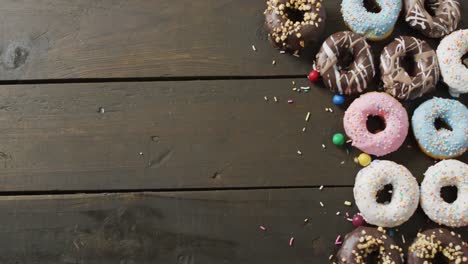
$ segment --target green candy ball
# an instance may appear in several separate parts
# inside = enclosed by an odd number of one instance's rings
[[[344,145],[345,141],[345,138],[343,134],[341,133],[337,133],[333,135],[333,140],[332,138],[333,144],[334,144],[338,146],[340,146]]]

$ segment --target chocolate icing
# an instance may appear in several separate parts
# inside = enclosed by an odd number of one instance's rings
[[[281,50],[285,50],[298,55],[301,50],[316,43],[323,32],[325,28],[325,22],[326,16],[325,9],[322,5],[322,0],[267,0],[267,8],[264,13],[266,20],[266,27],[269,33],[269,38],[273,46]]]
[[[366,260],[369,255],[374,252],[378,252],[378,263],[387,264],[398,264],[403,263],[403,256],[402,249],[396,245],[395,241],[389,236],[383,228],[379,227],[380,228],[362,227],[363,226],[357,228],[350,233],[346,235],[343,244],[337,254],[338,262],[340,264],[366,263]]]
[[[386,46],[383,50],[380,57],[380,61],[381,77],[384,84],[384,91],[401,100],[415,99],[434,89],[439,79],[440,72],[436,54],[434,50],[424,41],[413,37],[401,36]],[[403,68],[403,60],[405,56],[411,56],[414,61],[413,76],[410,76],[407,71]]]
[[[460,6],[461,5],[460,0],[438,0],[428,6],[435,15],[431,16],[424,6],[424,2],[430,0],[404,0],[406,10],[405,15],[405,19],[413,28],[418,30],[427,37],[436,38],[440,38],[454,31],[457,27],[461,17]]]
[[[449,264],[468,263],[468,246],[461,238],[461,236],[446,229],[437,228],[435,229],[431,229],[417,234],[417,237],[413,243],[409,248],[408,253],[408,264],[414,264],[433,263],[432,261],[436,256],[437,253],[442,253],[447,259]]]
[[[316,65],[323,79],[325,85],[333,92],[349,95],[363,92],[375,75],[375,68],[371,49],[364,37],[349,31],[344,31],[335,33],[326,39],[316,57]],[[354,56],[354,61],[349,65],[348,69],[344,69],[340,66],[346,56],[351,54]]]

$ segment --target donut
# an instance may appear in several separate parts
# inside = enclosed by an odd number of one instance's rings
[[[377,263],[388,263],[397,264],[404,263],[402,250],[389,235],[387,235],[385,230],[381,227],[377,228],[365,227],[361,226],[346,235],[342,245],[337,254],[338,263],[343,264],[366,263],[367,259],[372,253],[377,252],[378,254],[377,259],[378,259]]]
[[[402,8],[401,0],[374,0],[381,10],[377,13],[368,12],[364,6],[364,0],[343,0],[341,6],[341,12],[346,25],[354,32],[361,35],[370,40],[374,40],[375,41],[384,39],[391,35],[394,27]]]
[[[449,261],[444,263],[455,264],[468,263],[468,246],[462,239],[460,235],[446,229],[440,228],[436,228],[434,229],[430,229],[418,234],[416,238],[408,250],[408,256],[407,260],[408,264],[422,264],[435,263],[433,261],[440,252]]]
[[[349,95],[363,92],[375,75],[375,70],[373,58],[370,47],[364,38],[349,31],[343,31],[332,34],[325,40],[316,56],[316,65],[323,79],[325,86],[333,92]],[[352,56],[355,60],[347,67],[341,67],[347,58]]]
[[[353,191],[356,204],[367,223],[384,227],[393,227],[401,225],[411,217],[417,208],[419,201],[419,190],[418,183],[407,168],[394,162],[385,160],[374,160],[370,165],[360,170],[356,177]],[[384,204],[376,202],[378,192],[384,188],[389,183],[393,188],[391,202]]]
[[[468,147],[468,108],[456,100],[439,98],[436,97],[421,104],[414,112],[412,118],[412,127],[414,135],[420,147],[425,154],[436,159],[447,159],[460,156],[465,152]],[[451,130],[447,128],[442,127],[438,129],[436,126],[436,122],[441,120],[447,124]]]
[[[381,77],[384,84],[384,91],[401,100],[409,100],[417,98],[428,92],[434,90],[439,79],[439,67],[436,53],[425,41],[412,37],[406,36],[402,36],[397,38],[383,49],[380,58]],[[414,62],[414,66],[411,75],[403,68],[403,58],[410,57]]]
[[[306,47],[317,43],[325,28],[325,22],[326,16],[325,9],[322,5],[322,0],[268,0],[265,12],[266,26],[269,38],[273,46],[281,50],[287,51],[297,55]]]
[[[468,93],[468,68],[463,64],[461,59],[464,54],[468,52],[468,28],[463,30],[459,30],[454,32],[442,39],[437,49],[437,54],[442,76],[444,81],[449,87],[449,93],[454,97],[459,97],[460,94]]]
[[[428,168],[424,175],[426,175],[421,185],[421,207],[429,218],[433,221],[439,224],[443,224],[447,226],[456,227],[462,227],[468,225],[468,165],[458,160],[444,160]],[[456,186],[458,191],[457,199],[452,203],[447,203],[441,196],[441,188],[447,186]]]
[[[366,153],[378,156],[382,156],[395,151],[402,145],[407,135],[409,124],[407,112],[397,100],[388,94],[381,92],[371,92],[362,95],[351,103],[345,113],[343,123],[346,134],[352,141],[352,145]],[[385,124],[385,128],[381,131],[374,134],[368,130],[366,123],[369,116],[377,116],[383,120]]]
[[[405,19],[411,27],[419,31],[424,35],[431,38],[440,38],[452,32],[456,29],[461,18],[460,6],[461,6],[460,0],[436,0],[429,3],[429,7],[435,16],[431,16],[424,6],[426,0],[405,0]]]

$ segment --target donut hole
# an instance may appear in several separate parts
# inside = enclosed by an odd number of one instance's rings
[[[434,257],[434,258],[431,263],[444,264],[448,264],[450,263],[448,258],[445,256],[444,256],[442,252],[437,252]]]
[[[458,194],[458,188],[455,186],[444,186],[446,187],[442,187],[440,191],[440,194],[443,200],[448,203],[452,203],[457,200]]]
[[[368,131],[374,134],[376,134],[384,130],[386,126],[386,122],[385,121],[382,117],[374,115],[370,115],[367,119],[366,124]]]
[[[367,11],[367,12],[374,13],[379,13],[381,10],[381,8],[375,0],[364,0],[363,3],[364,6]]]
[[[337,62],[336,64],[339,70],[344,71],[348,71],[350,67],[354,61],[354,54],[348,49],[344,49],[340,51],[340,56],[339,54]]]
[[[407,72],[409,76],[415,76],[417,69],[417,65],[416,65],[414,57],[407,55],[401,58],[400,59],[401,67]]]
[[[468,68],[468,53],[464,54],[461,58],[462,64],[466,67]]]
[[[434,125],[437,130],[445,129],[451,131],[453,130],[451,126],[444,121],[444,120],[440,118],[436,118],[434,122]]]
[[[393,190],[393,186],[391,184],[387,184],[381,189],[377,192],[376,199],[377,203],[383,204],[387,204],[391,202]],[[373,263],[372,261],[371,263]]]
[[[304,20],[304,12],[297,9],[291,8],[292,7],[287,7],[286,6],[285,11],[287,18],[293,22],[300,22]]]
[[[438,7],[438,1],[436,0],[425,0],[424,3],[424,8],[431,16],[435,16],[437,14],[435,13]]]
[[[367,256],[364,263],[380,263],[381,261],[380,255],[378,251],[377,250],[377,249],[373,251],[369,254]]]

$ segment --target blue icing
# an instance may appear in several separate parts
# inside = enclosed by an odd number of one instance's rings
[[[420,145],[428,152],[435,156],[442,157],[451,157],[461,155],[468,147],[468,109],[461,103],[456,100],[451,99],[433,98],[420,105],[415,111],[412,117],[412,126],[414,134]],[[443,128],[436,130],[434,123],[437,118],[441,119],[452,128],[452,131]]]
[[[341,10],[344,20],[353,31],[359,34],[363,35],[367,38],[382,38],[390,31],[391,31],[395,24],[402,8],[401,0],[374,0],[380,6],[381,10],[379,13],[372,13],[367,11],[363,4],[363,0],[343,0],[341,6],[342,6]]]

